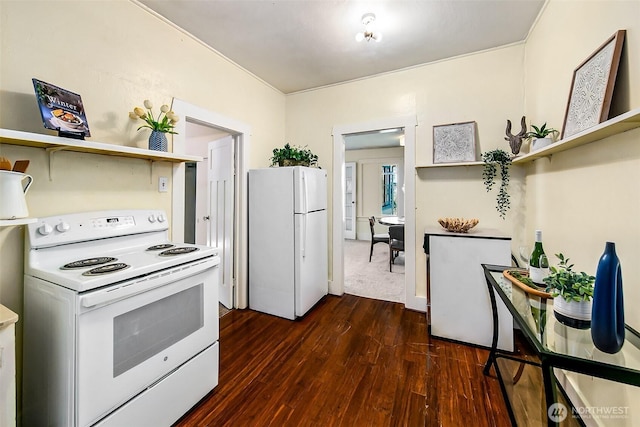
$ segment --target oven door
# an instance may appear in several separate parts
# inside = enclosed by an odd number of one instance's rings
[[[77,380],[76,396],[78,426],[91,425],[123,404],[218,340],[218,323],[217,266],[209,263],[206,267],[192,268],[195,272],[184,266],[157,273],[148,278],[138,280],[126,285],[127,298],[119,289],[113,292],[115,300],[109,301],[109,287],[79,296],[80,314],[78,319]],[[147,291],[137,293],[136,286]],[[197,381],[198,377],[184,380]]]

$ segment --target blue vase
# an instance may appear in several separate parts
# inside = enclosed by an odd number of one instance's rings
[[[615,243],[607,242],[597,268],[592,309],[591,333],[594,344],[601,351],[612,354],[617,352],[623,347],[625,335],[624,312],[621,267],[615,249]]]
[[[152,131],[152,132],[149,138],[149,149],[159,151],[167,151],[167,138],[165,133],[158,131]]]

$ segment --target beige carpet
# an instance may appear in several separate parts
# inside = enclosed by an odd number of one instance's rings
[[[220,318],[229,313],[231,310],[226,308],[225,306],[220,303],[219,304],[219,316]]]
[[[404,253],[400,253],[393,266],[393,271],[389,273],[389,253],[388,245],[378,243],[374,245],[373,256],[369,263],[370,241],[344,240],[345,281],[344,291],[349,294],[363,297],[394,302],[405,302],[405,276]]]

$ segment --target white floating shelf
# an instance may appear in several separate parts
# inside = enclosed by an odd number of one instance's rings
[[[513,159],[513,164],[527,163],[539,158],[544,157],[596,141],[636,128],[640,127],[640,108],[620,115],[571,136],[558,141],[544,148]]]
[[[419,165],[415,166],[416,169],[427,168],[435,168],[450,167],[471,166],[475,166],[482,165],[485,163],[481,161],[474,161],[472,162],[463,162],[447,163],[443,163],[424,165]]]
[[[19,218],[21,219],[7,220],[0,220],[0,227],[13,226],[23,225],[37,222],[37,218]]]
[[[196,156],[183,154],[179,154],[143,149],[138,148],[83,140],[78,140],[56,136],[4,129],[0,129],[0,143],[15,145],[43,148],[52,151],[70,151],[144,159],[152,161],[163,161],[176,163],[187,162],[198,162],[203,160],[201,156]]]

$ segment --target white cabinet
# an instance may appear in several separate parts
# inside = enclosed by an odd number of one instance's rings
[[[511,238],[495,230],[472,229],[469,233],[452,233],[436,228],[428,228],[425,232],[428,241],[429,265],[429,282],[431,335],[453,340],[487,347],[491,347],[493,327],[491,303],[481,264],[511,265]],[[509,351],[513,351],[513,321],[510,313],[502,301],[498,300],[499,335],[498,348]]]
[[[15,367],[15,325],[19,316],[0,304],[0,427],[10,427],[15,426],[16,420],[16,390]]]

